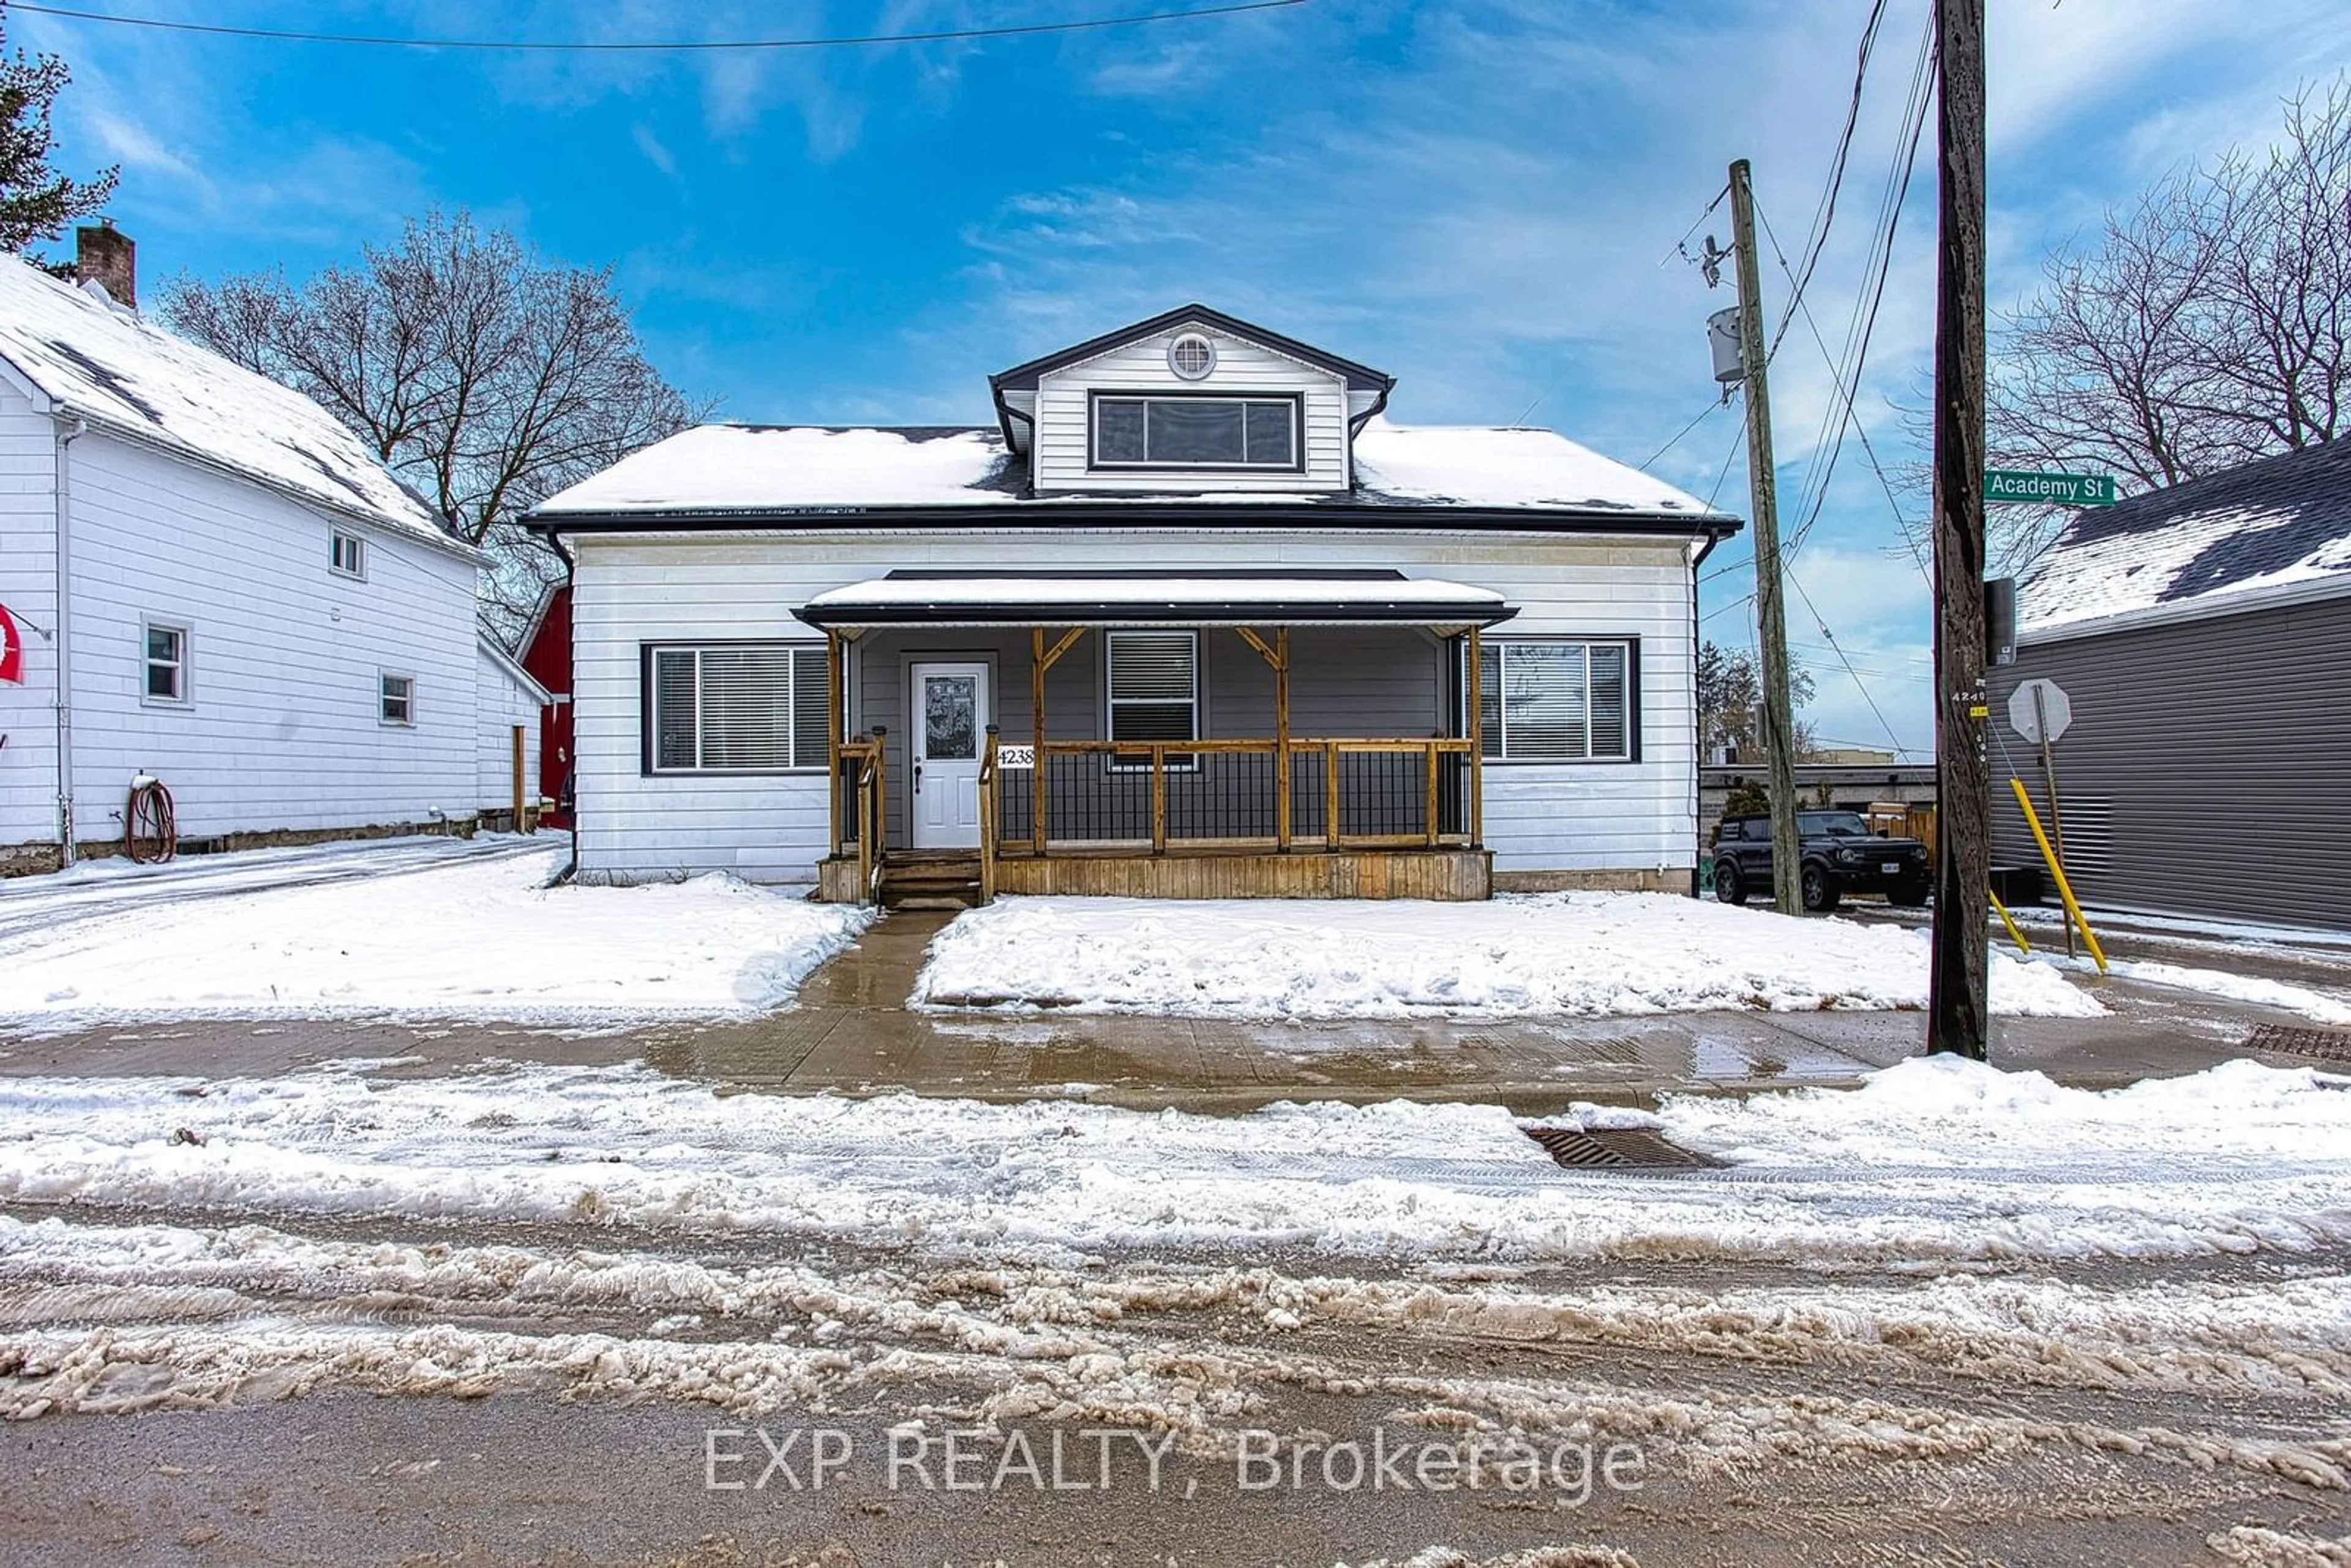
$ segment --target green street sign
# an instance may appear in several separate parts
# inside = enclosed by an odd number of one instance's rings
[[[2114,505],[2117,498],[2116,480],[2111,476],[2020,471],[1986,471],[1982,496],[1985,501],[2082,507],[2103,507]]]

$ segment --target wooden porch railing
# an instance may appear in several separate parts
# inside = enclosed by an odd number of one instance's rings
[[[873,737],[840,742],[835,748],[833,788],[846,796],[845,808],[836,817],[852,836],[852,841],[834,845],[836,854],[856,856],[858,886],[868,903],[878,900],[880,873],[886,849],[886,750],[884,731],[877,727]]]
[[[1036,770],[1004,768],[992,734],[980,773],[984,883],[1000,854],[1049,855],[1056,847],[1106,846],[1164,854],[1177,847],[1274,850],[1473,846],[1481,841],[1473,739],[1463,737],[1232,738],[1143,742],[1051,741],[1028,747]]]

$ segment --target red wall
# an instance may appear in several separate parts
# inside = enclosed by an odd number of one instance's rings
[[[542,710],[539,794],[559,802],[557,810],[544,820],[551,826],[569,828],[572,821],[568,787],[572,768],[573,715],[569,698],[571,687],[571,590],[568,584],[556,588],[531,641],[522,652],[521,662],[528,673],[558,699]]]

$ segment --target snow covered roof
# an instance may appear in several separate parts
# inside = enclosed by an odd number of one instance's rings
[[[0,257],[0,357],[59,409],[115,434],[150,444],[214,465],[299,499],[462,549],[430,506],[397,480],[354,434],[312,401],[110,303],[87,287],[76,287],[16,257]]]
[[[1356,486],[1345,494],[1285,494],[1212,489],[1146,494],[1034,496],[1022,461],[1008,453],[1000,432],[992,427],[781,427],[726,424],[702,425],[647,448],[539,505],[532,516],[542,528],[569,527],[587,519],[642,526],[655,516],[754,518],[956,507],[1031,509],[1041,515],[1075,507],[1257,506],[1307,512],[1321,508],[1493,510],[1573,514],[1724,532],[1733,520],[1670,486],[1545,430],[1398,426],[1374,418],[1355,437]]]
[[[1497,591],[1444,580],[1406,578],[1400,570],[1372,569],[1296,572],[1142,570],[1120,574],[1046,572],[1013,576],[974,572],[903,570],[827,591],[796,612],[809,625],[835,629],[918,623],[932,626],[1019,624],[1346,624],[1372,622],[1457,626],[1496,624],[1518,613]]]
[[[2118,502],[2111,507],[2081,510],[2037,561],[2021,594],[2021,639],[2049,640],[2144,624],[2250,610],[2283,600],[2351,592],[2351,438],[2341,438]]]

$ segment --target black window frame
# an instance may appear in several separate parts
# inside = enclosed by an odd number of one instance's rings
[[[1302,392],[1254,392],[1228,389],[1183,389],[1090,388],[1087,409],[1087,454],[1090,471],[1109,472],[1303,475],[1306,471],[1305,398]],[[1103,402],[1178,402],[1236,401],[1245,403],[1287,404],[1290,409],[1291,461],[1286,464],[1229,463],[1106,459],[1101,455],[1100,411]],[[1147,444],[1148,414],[1146,410],[1144,426]]]
[[[817,680],[822,683],[815,703],[819,713],[827,711],[831,697],[826,643],[805,638],[666,639],[640,643],[641,776],[648,778],[696,778],[821,777],[831,772],[831,718],[815,744],[827,754],[818,762],[780,767],[708,767],[698,765],[703,750],[699,727],[699,706],[702,692],[699,660],[696,664],[697,724],[695,767],[660,763],[656,657],[662,653],[779,650],[786,654],[790,686],[784,704],[788,716],[787,754],[796,758],[801,752],[799,727],[802,704],[799,687],[803,655],[815,655]]]
[[[1117,643],[1130,637],[1180,636],[1188,640],[1191,657],[1190,734],[1182,740],[1202,740],[1206,703],[1202,636],[1196,627],[1107,627],[1102,634],[1102,735],[1115,744],[1145,747],[1155,743],[1149,740],[1123,740],[1116,734],[1116,714],[1121,706],[1172,706],[1172,699],[1118,699],[1115,695],[1114,677]],[[1152,767],[1147,756],[1128,761],[1113,751],[1105,757],[1105,770],[1111,772],[1149,772]],[[1169,772],[1193,772],[1200,768],[1199,753],[1170,753],[1165,763]],[[1174,737],[1165,737],[1165,744],[1182,744]]]
[[[1484,765],[1504,767],[1609,767],[1636,764],[1643,760],[1642,721],[1641,638],[1636,634],[1562,633],[1480,639],[1479,653],[1494,652],[1498,674],[1506,667],[1509,648],[1525,646],[1622,647],[1625,652],[1625,749],[1622,755],[1592,756],[1589,654],[1586,658],[1585,755],[1579,757],[1527,757],[1508,755],[1508,725],[1501,717],[1499,685],[1490,689],[1480,678],[1479,703],[1495,702],[1503,750],[1485,750],[1482,715],[1468,713],[1467,669],[1456,672],[1460,689],[1460,733],[1479,744]],[[1460,658],[1465,665],[1468,653],[1465,637]]]

